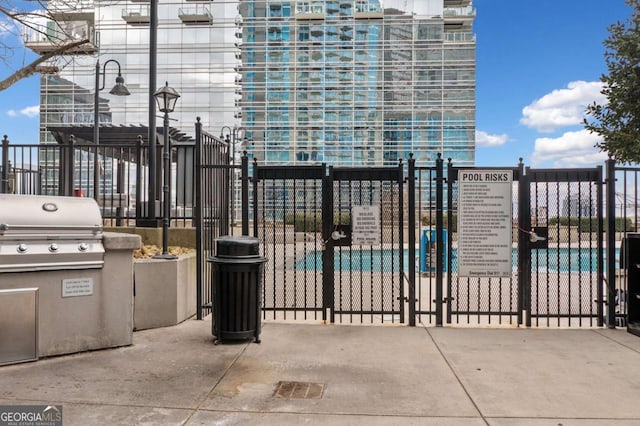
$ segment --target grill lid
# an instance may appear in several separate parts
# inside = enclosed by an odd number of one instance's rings
[[[104,261],[104,247],[102,243],[102,220],[97,203],[92,198],[41,196],[8,194],[0,194],[0,272],[18,272],[44,270],[102,268]]]
[[[102,220],[97,203],[92,198],[42,196],[9,194],[0,194],[0,241],[7,239],[35,237],[49,239],[54,238],[76,238],[81,236],[102,239]]]

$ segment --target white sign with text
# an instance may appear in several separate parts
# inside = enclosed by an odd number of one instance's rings
[[[458,275],[468,277],[510,277],[512,273],[512,194],[513,170],[458,170],[458,225],[457,229],[458,237]]]
[[[93,295],[93,290],[94,284],[92,278],[77,278],[73,279],[62,279],[62,298],[67,297],[88,296]]]
[[[380,215],[380,205],[374,205],[368,206],[364,205],[362,206],[354,206],[352,209],[352,244],[357,245],[379,245],[380,243],[381,226]]]

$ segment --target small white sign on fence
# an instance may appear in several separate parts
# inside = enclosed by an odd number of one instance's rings
[[[357,245],[380,245],[381,235],[380,206],[378,205],[364,205],[362,206],[353,206],[352,211],[352,244]]]

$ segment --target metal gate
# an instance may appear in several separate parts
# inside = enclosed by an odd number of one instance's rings
[[[529,212],[524,216],[523,229],[530,230],[532,238],[525,238],[521,252],[524,283],[522,299],[526,325],[571,327],[578,326],[602,326],[604,322],[604,272],[602,173],[602,167],[585,169],[526,169],[525,178],[526,184],[522,185],[521,204],[524,212]]]
[[[559,327],[603,326],[606,301],[604,286],[602,168],[584,169],[526,169],[522,163],[515,167],[481,168],[456,168],[450,159],[447,166],[439,155],[433,167],[417,167],[411,156],[408,162],[406,178],[402,161],[395,167],[367,168],[328,167],[324,165],[302,166],[262,166],[253,162],[252,190],[253,234],[259,238],[263,255],[267,258],[262,297],[264,318],[356,323],[382,323],[484,325]],[[457,216],[460,202],[458,175],[461,170],[509,171],[513,178],[511,188],[511,277],[466,277],[459,273]],[[211,255],[214,238],[228,231],[228,213],[222,206],[229,200],[228,183],[233,167],[215,160],[200,164],[201,172],[213,174],[204,180],[221,182],[216,187],[221,192],[209,200],[201,200],[203,225],[208,222],[213,229],[202,246],[201,256]],[[242,168],[243,234],[249,234],[248,165],[245,157]],[[210,284],[205,275],[199,299],[206,303]],[[371,227],[363,233],[362,226],[368,219]],[[613,299],[613,289],[606,295]]]
[[[196,291],[196,313],[197,319],[201,319],[211,311],[211,283],[212,275],[211,266],[206,258],[215,255],[215,240],[220,236],[230,234],[230,182],[235,176],[236,167],[230,165],[230,148],[228,143],[203,131],[199,118],[196,127],[195,167],[198,173],[195,183],[195,200],[194,225],[196,229],[197,266],[196,271],[197,284]],[[246,177],[247,160],[245,155],[242,162],[243,190],[245,186]],[[248,222],[243,220],[243,227]]]
[[[622,249],[630,233],[640,233],[640,168],[621,165],[616,166],[615,160],[609,158],[606,162],[606,218],[615,217],[615,220],[606,220],[606,259],[613,259],[606,262],[606,301],[614,301],[607,304],[607,325],[626,326],[629,305],[633,306],[628,280],[629,251]]]
[[[405,253],[403,235],[404,214],[403,207],[403,166],[376,168],[347,168],[319,166],[260,166],[254,162],[253,171],[253,187],[254,235],[260,239],[263,254],[267,259],[263,292],[263,310],[265,318],[349,322],[383,323],[404,321]],[[370,223],[369,233],[362,233],[361,223]]]
[[[414,228],[408,234],[418,241],[409,244],[416,253],[415,286],[409,285],[409,300],[415,300],[417,321],[424,324],[489,325],[519,325],[547,327],[603,326],[605,301],[604,293],[603,256],[602,168],[580,169],[525,169],[522,163],[512,168],[456,168],[450,161],[445,169],[439,156],[434,167],[415,167],[409,161],[409,182],[415,181],[416,185],[409,199],[410,221]],[[462,170],[503,170],[512,172],[512,275],[505,278],[461,276],[458,271],[458,237],[457,220],[459,204],[458,172]],[[413,326],[410,305],[409,323]],[[609,298],[614,298],[612,289]]]
[[[458,175],[460,170],[471,170],[467,168],[457,168],[449,161],[447,168],[447,207],[446,224],[447,232],[446,243],[447,247],[446,274],[446,323],[481,325],[505,324],[514,325],[520,323],[522,307],[519,296],[522,285],[519,264],[521,235],[519,223],[521,216],[518,204],[521,200],[520,191],[523,166],[504,168],[496,167],[489,170],[509,171],[512,175],[512,220],[511,224],[512,270],[510,277],[473,277],[461,276],[458,271],[458,238],[457,219],[459,206],[458,197]],[[488,170],[490,169],[477,167],[470,169],[476,171]]]

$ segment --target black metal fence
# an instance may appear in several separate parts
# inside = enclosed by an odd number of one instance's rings
[[[148,163],[148,146],[139,135],[135,141],[116,143],[102,142],[98,145],[74,143],[73,137],[68,144],[34,145],[11,144],[5,135],[1,145],[0,192],[33,195],[74,196],[95,198],[100,207],[104,224],[108,226],[147,226],[157,227],[161,219],[160,201],[156,201],[154,217],[150,217],[148,197],[149,168]],[[228,143],[204,131],[198,118],[195,130],[195,139],[188,142],[173,142],[170,156],[171,167],[170,222],[172,227],[195,228],[197,255],[197,317],[202,319],[211,309],[211,273],[207,257],[215,254],[215,241],[219,236],[232,233],[230,219],[231,179],[239,179],[243,200],[248,198],[248,165],[246,154],[239,166],[230,165],[230,148]],[[248,233],[248,211],[245,207],[242,217],[244,232]],[[161,187],[157,187],[155,200],[162,200]],[[162,176],[162,163],[157,164],[156,176]],[[160,156],[164,156],[162,144],[156,146]]]
[[[253,201],[254,233],[262,242],[263,255],[267,258],[263,291],[263,308],[265,317],[287,319],[380,323],[404,321],[404,300],[405,280],[403,216],[404,179],[402,166],[372,169],[328,167],[324,165],[280,167],[260,166],[254,162],[253,171]],[[363,234],[361,230],[353,229],[353,215],[376,217],[381,224],[374,234]]]
[[[194,163],[192,169],[196,175],[194,190],[195,199],[194,224],[196,231],[197,264],[196,315],[199,320],[212,311],[212,265],[206,260],[211,256],[215,256],[216,252],[215,241],[220,236],[232,234],[233,230],[231,226],[231,180],[238,178],[238,171],[242,177],[241,191],[243,200],[248,200],[248,161],[245,154],[239,167],[230,164],[231,148],[228,143],[203,131],[200,121],[196,122],[195,151]],[[243,233],[248,235],[248,218],[243,214]],[[245,212],[249,212],[245,201]]]
[[[156,217],[150,218],[148,210],[148,144],[142,142],[142,138],[126,143],[78,144],[71,138],[70,144],[33,145],[23,144],[11,144],[5,135],[2,142],[1,155],[2,161],[0,190],[4,193],[43,195],[92,197],[98,202],[105,225],[120,226],[134,226],[144,220],[155,224],[161,217],[159,207],[155,209]],[[195,142],[173,143],[171,159],[172,165],[171,226],[193,227],[196,173],[195,162]],[[162,199],[159,186],[156,200]],[[162,154],[163,145],[157,145],[158,150]],[[97,175],[98,185],[93,184]],[[99,167],[96,175],[95,163]],[[97,154],[98,162],[93,160]],[[94,193],[97,186],[99,193]]]
[[[630,264],[628,257],[630,253],[622,251],[623,243],[630,233],[640,233],[639,217],[640,213],[639,192],[640,186],[640,168],[636,167],[616,165],[614,160],[607,160],[606,165],[606,201],[605,205],[606,211],[606,277],[605,298],[607,306],[607,323],[621,326],[626,325],[626,321],[630,297],[639,297],[630,293],[626,266]],[[612,216],[616,220],[609,220]]]
[[[606,173],[599,167],[588,169],[531,169],[522,164],[506,169],[513,176],[511,217],[512,269],[511,277],[469,277],[460,275],[458,246],[459,172],[483,168],[461,168],[438,157],[433,167],[416,166],[413,159],[394,167],[362,169],[319,166],[263,166],[254,162],[251,176],[246,154],[240,166],[231,165],[229,145],[203,131],[198,122],[194,142],[173,145],[172,166],[171,226],[196,226],[198,254],[198,318],[210,311],[211,276],[206,259],[215,253],[214,243],[218,236],[233,233],[229,209],[233,182],[240,182],[242,233],[259,236],[267,259],[263,299],[265,317],[340,322],[405,322],[409,324],[518,325],[545,327],[582,327],[623,325],[627,314],[628,284],[620,248],[627,234],[639,231],[638,193],[640,168],[617,166],[612,159],[606,162]],[[148,146],[139,139],[131,144],[15,145],[5,137],[1,146],[0,191],[12,193],[93,196],[94,156],[98,156],[100,192],[97,196],[106,224],[131,225],[146,217],[148,169],[146,159]],[[374,239],[354,241],[353,214],[374,215],[381,224]]]
[[[488,325],[555,327],[588,327],[610,325],[623,315],[624,304],[618,303],[616,312],[608,308],[607,300],[624,298],[622,271],[615,267],[616,287],[608,288],[605,281],[604,206],[602,168],[550,170],[525,168],[523,164],[505,168],[460,168],[438,157],[433,167],[417,167],[413,159],[394,168],[335,168],[323,166],[264,166],[254,163],[252,204],[253,234],[261,240],[264,254],[268,259],[263,296],[265,317],[301,320],[323,320],[331,322],[398,322],[431,324]],[[459,268],[459,242],[458,219],[459,197],[458,174],[467,170],[506,171],[513,181],[507,233],[511,233],[510,276],[480,277],[461,275]],[[375,230],[379,235],[369,241],[354,237],[352,218],[368,208],[375,210],[380,224]],[[611,246],[619,245],[620,234]]]
[[[514,325],[521,321],[522,306],[519,300],[519,290],[522,285],[519,264],[521,250],[527,249],[520,246],[522,233],[518,231],[520,216],[518,205],[520,201],[519,193],[522,174],[522,166],[506,168],[490,168],[492,172],[507,172],[512,178],[510,215],[509,228],[505,232],[511,234],[511,270],[509,276],[493,277],[473,277],[461,275],[459,269],[459,233],[457,222],[459,211],[459,173],[466,170],[481,171],[490,169],[484,168],[458,168],[449,160],[446,172],[446,196],[444,225],[446,230],[442,238],[446,243],[446,258],[444,262],[446,273],[446,281],[441,292],[444,296],[446,323],[487,325],[498,324]],[[478,224],[484,228],[490,228],[490,224]],[[491,229],[482,229],[482,233],[490,233]]]

